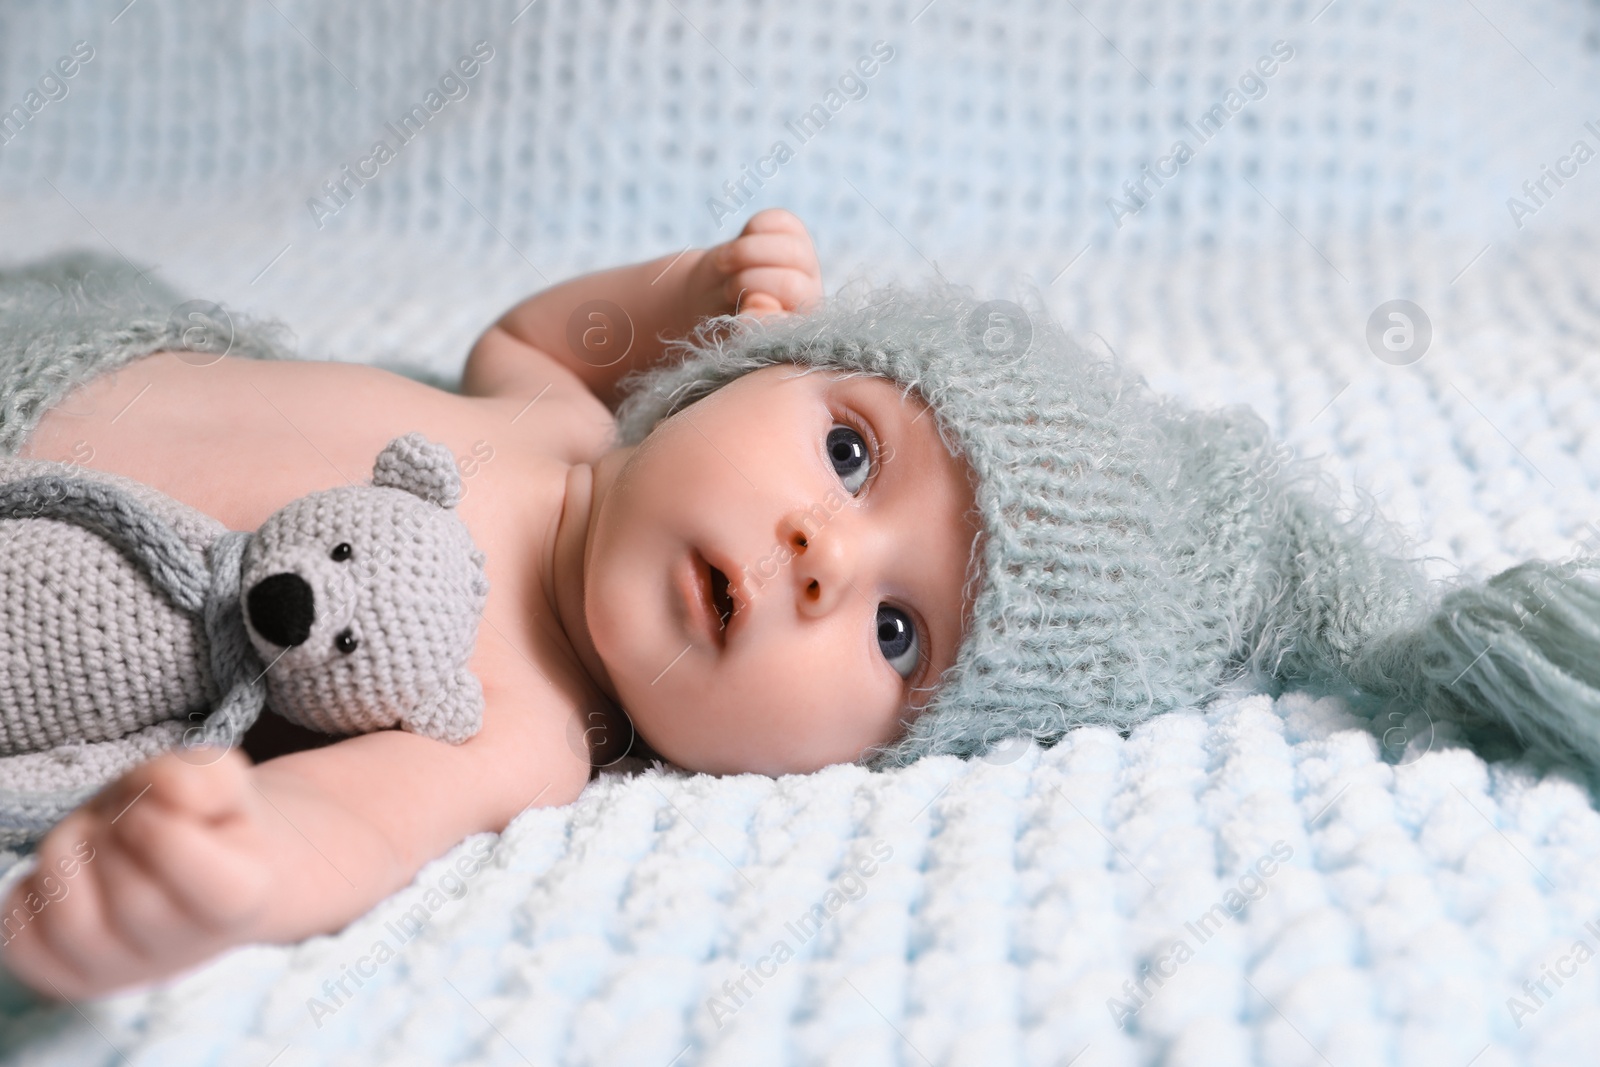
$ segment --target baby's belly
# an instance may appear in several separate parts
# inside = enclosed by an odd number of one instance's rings
[[[354,364],[226,358],[208,366],[197,366],[172,353],[156,353],[84,384],[46,414],[21,450],[24,457],[74,462],[134,478],[212,516],[232,529],[253,530],[283,505],[310,492],[369,479],[376,454],[395,437],[415,429],[447,446],[467,463],[491,449],[502,465],[517,461],[506,441],[486,441],[484,398],[461,397],[377,368]]]

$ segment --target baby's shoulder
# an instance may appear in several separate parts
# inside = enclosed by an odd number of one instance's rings
[[[491,414],[484,425],[495,427],[505,437],[512,438],[542,454],[567,464],[592,462],[615,444],[615,416],[572,371],[550,358],[528,349],[514,370],[484,374],[482,361],[462,376],[462,398]]]

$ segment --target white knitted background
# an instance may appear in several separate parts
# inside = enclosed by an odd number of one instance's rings
[[[0,261],[85,245],[151,264],[188,293],[290,323],[306,358],[378,361],[453,380],[475,335],[517,299],[574,273],[724,240],[758,207],[788,205],[813,228],[829,284],[941,273],[1000,297],[1036,290],[1071,327],[1098,334],[1160,387],[1196,404],[1243,403],[1410,529],[1438,572],[1489,573],[1529,556],[1564,557],[1600,529],[1600,157],[1572,169],[1575,140],[1599,153],[1600,5],[1582,0],[997,2],[708,0],[362,5],[30,2],[0,7],[0,110],[16,105],[79,39],[95,56],[0,149]],[[570,807],[526,812],[504,834],[467,841],[347,931],[289,947],[249,947],[157,989],[51,1010],[0,994],[0,1046],[24,1064],[1030,1064],[1438,1064],[1447,1067],[1592,1062],[1600,1045],[1600,961],[1575,962],[1575,941],[1600,955],[1600,814],[1571,772],[1479,756],[1417,718],[1370,727],[1328,700],[1241,697],[1117,734],[1087,729],[1009,762],[936,758],[884,776],[845,766],[783,780],[608,772]],[[319,230],[306,204],[481,39],[495,51],[471,85]],[[1109,205],[1281,39],[1295,54],[1137,213],[1118,219]],[[1415,301],[1432,320],[1432,346],[1410,366],[1381,363],[1366,346],[1367,316],[1394,297]],[[1202,944],[1190,930],[1278,840],[1289,853],[1254,903]],[[804,145],[788,128],[879,42],[894,54]],[[719,225],[707,203],[782,137],[796,155]],[[327,1015],[310,1003],[383,938],[398,951]],[[1145,1002],[1126,993],[1180,938],[1195,951]],[[493,859],[450,897],[449,863],[493,845]],[[787,927],[820,902],[828,919],[804,942]],[[402,945],[389,925],[416,906],[429,921]],[[771,975],[735,1001],[724,988],[758,964]],[[1571,174],[1528,200],[1546,165]],[[781,937],[796,957],[762,962]],[[1111,997],[1138,1011],[1115,1024]]]

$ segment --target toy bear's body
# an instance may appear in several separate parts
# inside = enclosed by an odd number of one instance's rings
[[[301,726],[336,735],[396,726],[456,744],[480,728],[482,688],[467,668],[487,591],[483,559],[455,510],[461,484],[450,451],[411,433],[390,443],[377,458],[372,485],[346,486],[311,494],[277,511],[255,534],[237,532],[141,483],[113,474],[51,462],[0,458],[0,846],[35,840],[66,811],[135,764],[168,749],[201,742],[236,744],[264,705]]]
[[[159,736],[171,734],[172,708],[207,712],[222,696],[208,668],[205,632],[171,602],[140,569],[100,534],[77,523],[40,519],[0,519],[0,633],[0,756],[37,752],[67,743],[112,741],[163,723]],[[71,476],[117,486],[162,519],[190,550],[199,554],[228,531],[221,523],[129,478],[78,467]],[[61,471],[60,463],[0,458],[0,485]]]

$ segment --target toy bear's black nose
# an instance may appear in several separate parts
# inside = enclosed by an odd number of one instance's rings
[[[301,644],[308,638],[315,618],[313,588],[297,574],[284,572],[271,575],[258,582],[249,590],[246,600],[250,621],[259,634],[273,643],[285,647]]]

